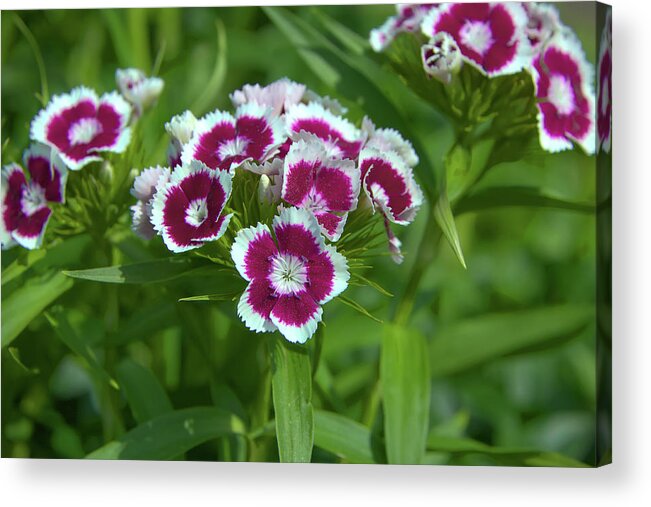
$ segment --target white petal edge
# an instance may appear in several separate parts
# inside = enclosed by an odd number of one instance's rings
[[[271,321],[265,318],[265,317],[254,311],[253,307],[247,301],[249,291],[251,286],[249,285],[240,298],[237,309],[238,315],[248,329],[257,333],[268,332],[274,332],[277,328]]]
[[[277,328],[279,332],[283,335],[285,339],[292,343],[298,343],[303,344],[312,337],[322,319],[323,310],[317,302],[317,308],[314,314],[301,326],[293,326],[282,323],[274,314],[273,309],[270,315],[270,319]],[[305,297],[312,297],[308,295]]]

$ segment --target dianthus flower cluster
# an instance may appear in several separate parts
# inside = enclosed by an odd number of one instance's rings
[[[594,70],[588,61],[576,35],[561,22],[558,12],[553,6],[539,3],[479,3],[406,4],[397,6],[397,14],[391,17],[380,27],[371,31],[370,42],[375,51],[384,51],[401,32],[422,33],[428,39],[421,47],[422,64],[426,74],[446,84],[450,83],[463,64],[469,64],[488,77],[507,75],[525,71],[532,76],[537,101],[539,137],[542,148],[553,153],[572,148],[576,142],[590,155],[595,152],[595,113]],[[609,115],[609,51],[603,50],[600,60],[600,89],[605,90],[599,112],[599,127],[600,145],[607,146],[610,122]],[[608,39],[602,47],[608,47]]]
[[[317,96],[303,85],[285,78],[265,86],[247,85],[230,95],[235,112],[216,110],[198,119],[188,110],[172,118],[165,126],[171,138],[168,153],[168,166],[146,168],[135,179],[131,194],[138,200],[132,208],[133,230],[146,240],[160,234],[168,249],[175,253],[191,250],[222,237],[233,220],[235,204],[229,202],[241,171],[258,176],[258,197],[277,211],[270,223],[243,223],[243,217],[238,218],[230,254],[235,267],[248,284],[238,303],[238,313],[247,327],[256,332],[280,331],[289,341],[302,343],[312,336],[322,318],[322,305],[346,290],[350,275],[347,260],[335,247],[345,230],[349,214],[363,206],[381,215],[388,234],[389,249],[395,261],[401,261],[400,242],[390,229],[390,224],[406,225],[413,221],[424,197],[412,174],[418,158],[411,144],[393,129],[378,128],[366,117],[359,128],[343,116],[345,109],[335,101]]]
[[[155,102],[164,87],[159,78],[148,78],[136,69],[121,69],[116,72],[116,79],[119,90],[99,96],[96,92],[86,87],[78,87],[68,93],[54,96],[44,108],[32,120],[30,130],[31,144],[24,153],[23,159],[24,167],[16,163],[2,167],[2,180],[0,200],[0,240],[3,250],[17,244],[29,249],[35,249],[41,245],[54,205],[64,203],[65,189],[69,171],[79,171],[90,163],[103,160],[102,155],[108,152],[123,153],[131,141],[131,126],[138,114]]]

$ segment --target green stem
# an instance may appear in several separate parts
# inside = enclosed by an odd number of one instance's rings
[[[410,271],[405,289],[394,313],[393,321],[399,325],[404,325],[409,321],[421,279],[432,262],[442,233],[433,217],[430,210],[426,219],[426,224],[416,253],[416,257]]]

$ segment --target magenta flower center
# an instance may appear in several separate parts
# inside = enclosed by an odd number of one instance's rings
[[[470,49],[483,56],[493,44],[493,40],[491,28],[487,22],[479,21],[472,21],[468,20],[461,28],[459,33],[462,43]]]
[[[192,201],[188,204],[186,211],[185,222],[190,225],[194,227],[199,227],[206,219],[208,215],[207,198],[200,198]]]
[[[550,78],[548,95],[548,99],[561,115],[568,115],[572,113],[574,108],[573,93],[571,82],[567,77],[560,75],[555,75]]]
[[[307,266],[304,260],[296,256],[286,253],[279,253],[271,258],[271,267],[269,279],[277,295],[293,295],[304,291],[308,280]]]
[[[25,215],[30,216],[47,206],[47,202],[44,188],[34,182],[30,182],[24,186],[21,199],[21,210]]]
[[[102,132],[102,126],[98,119],[85,117],[75,122],[70,127],[68,134],[68,138],[71,145],[87,144],[93,140],[96,136]]]

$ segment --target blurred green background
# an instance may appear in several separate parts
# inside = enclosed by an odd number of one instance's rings
[[[561,210],[513,207],[463,214],[456,220],[468,268],[464,271],[445,242],[422,280],[412,321],[430,343],[432,379],[430,423],[435,434],[472,438],[492,446],[557,451],[584,463],[594,463],[595,415],[595,220],[593,215]],[[115,68],[136,66],[148,72],[156,68],[166,87],[156,107],[142,118],[146,165],[163,163],[166,144],[163,123],[188,107],[198,116],[216,108],[231,108],[227,94],[247,83],[267,83],[286,75],[322,94],[336,96],[304,62],[297,50],[259,8],[253,8],[2,11],[2,163],[19,159],[28,142],[29,122],[41,106],[35,96],[42,88],[35,52],[14,18],[19,15],[41,49],[49,94],[61,93],[82,84],[103,92],[115,89]],[[154,372],[175,408],[224,403],[244,413],[256,399],[260,376],[260,344],[266,337],[245,333],[232,303],[176,303],[180,297],[211,292],[209,278],[140,287],[118,287],[120,328],[112,332],[105,327],[104,285],[79,282],[56,302],[68,309],[71,322],[89,346],[97,349],[100,360],[118,366],[128,358]],[[58,339],[45,317],[38,317],[2,354],[2,457],[79,458],[105,443],[107,425],[114,424],[118,433],[136,423],[123,398],[112,401],[118,409],[110,424],[103,418],[106,390],[87,362]],[[323,353],[317,375],[316,404],[367,424],[374,431],[380,431],[374,410],[381,326],[335,301],[326,306]],[[595,202],[595,160],[577,151],[495,166],[480,185],[531,185],[568,201]],[[333,6],[292,8],[307,20],[323,12],[364,37],[394,11],[392,6]],[[423,212],[411,227],[399,230],[406,254],[405,264],[397,266],[384,259],[377,260],[369,277],[397,295],[402,290],[424,222]],[[440,164],[453,139],[447,120],[415,98],[409,120],[426,135],[430,159]],[[594,6],[590,4],[559,4],[563,21],[578,32],[590,61],[595,62]],[[40,269],[100,266],[102,262],[87,236],[78,238]],[[130,235],[126,216],[118,261],[130,262],[166,255],[161,244],[146,245]],[[352,288],[346,293],[382,319],[388,316],[394,301],[368,288]],[[191,450],[184,457],[197,460],[241,459],[234,447],[214,439]],[[430,463],[497,464],[504,462],[489,453],[431,453],[427,456]],[[363,98],[336,97],[349,106],[354,120],[364,111],[382,127],[392,126],[382,111],[368,110]],[[455,344],[473,343],[474,358],[455,360]],[[337,461],[334,455],[316,447],[313,461]],[[19,286],[20,280],[3,281],[3,297]],[[17,250],[2,253],[3,268],[17,257]]]

